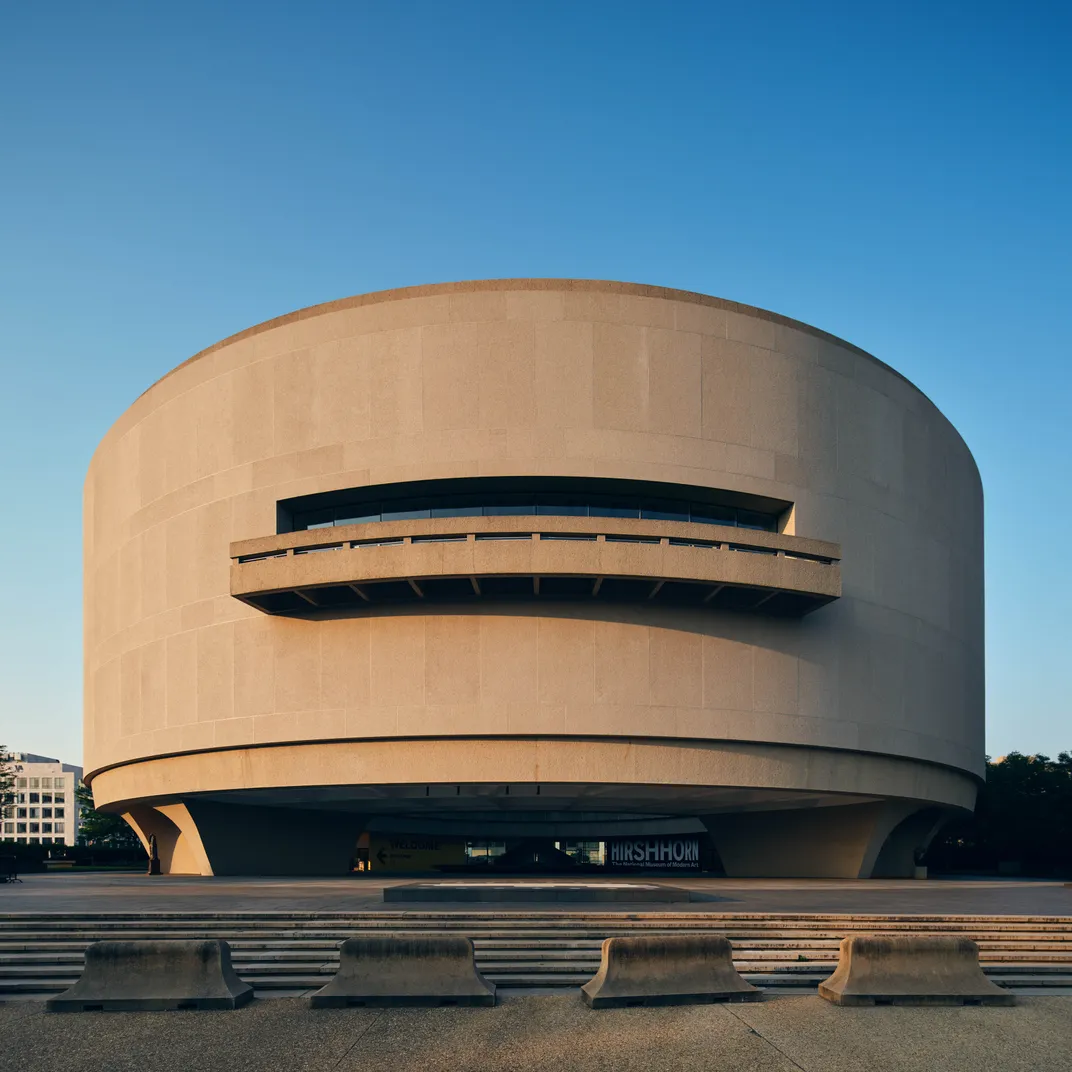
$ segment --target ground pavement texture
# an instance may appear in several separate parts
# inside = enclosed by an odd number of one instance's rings
[[[495,1008],[375,1009],[311,1010],[299,999],[260,1000],[234,1012],[115,1013],[49,1014],[38,1001],[0,1004],[0,1071],[5,1072],[318,1072],[438,1070],[445,1072],[566,1072],[699,1071],[710,1072],[982,1072],[1045,1072],[1072,1069],[1072,997],[1025,997],[1013,1008],[836,1008],[816,997],[771,998],[759,1004],[590,1010],[578,995],[510,997]]]
[[[58,872],[26,875],[22,884],[0,885],[0,913],[29,913],[273,911],[428,911],[428,905],[383,903],[384,886],[417,881],[424,877],[381,878],[374,875],[332,878],[226,878]],[[756,880],[676,877],[610,880],[654,882],[685,889],[705,899],[691,904],[637,905],[646,911],[841,913],[885,913],[1072,916],[1072,889],[1061,882],[1008,879],[872,880]],[[459,902],[453,910],[468,913],[474,906]],[[586,874],[577,880],[597,884],[601,879]],[[562,904],[560,911],[577,911],[578,904]],[[452,911],[451,905],[438,904],[435,911]],[[554,905],[541,905],[541,910],[554,910]]]

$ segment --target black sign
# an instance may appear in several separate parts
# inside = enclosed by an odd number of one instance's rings
[[[606,865],[613,868],[699,870],[699,842],[696,836],[661,836],[652,838],[616,839],[607,841]]]

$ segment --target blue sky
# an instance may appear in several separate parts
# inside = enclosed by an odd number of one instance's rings
[[[80,494],[87,463],[100,435],[145,387],[181,360],[229,333],[298,307],[362,291],[460,278],[562,276],[624,279],[697,290],[777,310],[840,335],[882,357],[924,389],[958,427],[978,459],[987,495],[989,752],[1072,749],[1069,556],[1072,393],[1069,346],[1072,96],[1069,7],[1053,3],[754,4],[586,2],[84,4],[4,4],[0,17],[0,563],[6,607],[0,618],[0,742],[77,761],[81,751]]]

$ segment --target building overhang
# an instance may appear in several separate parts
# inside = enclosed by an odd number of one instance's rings
[[[579,517],[502,516],[431,519],[352,525],[287,533],[231,543],[231,595],[268,614],[305,616],[332,610],[368,611],[380,605],[568,600],[687,605],[799,617],[841,597],[840,544],[777,533],[679,522]]]

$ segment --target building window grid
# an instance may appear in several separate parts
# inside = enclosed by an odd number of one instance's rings
[[[66,809],[68,785],[74,779],[68,774],[53,776],[31,776],[27,774],[15,777],[8,807],[0,806],[0,819],[7,820],[0,825],[0,835],[3,839],[24,844],[63,845],[66,840]],[[37,834],[61,836],[33,836]],[[60,805],[57,807],[47,807],[43,805]]]

